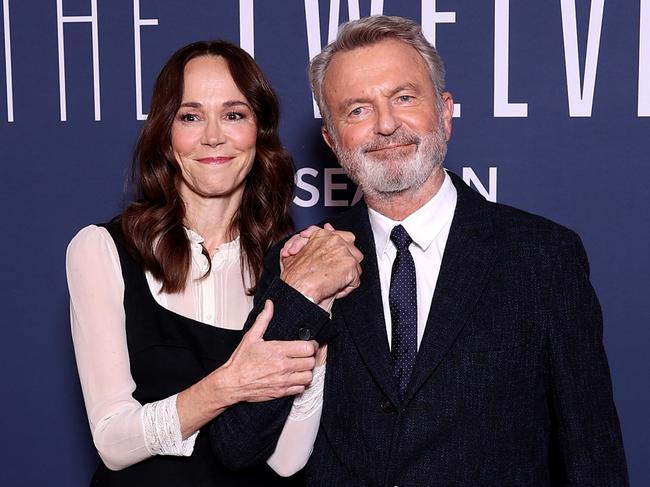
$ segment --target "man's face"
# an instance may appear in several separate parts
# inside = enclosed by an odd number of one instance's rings
[[[367,197],[383,197],[420,188],[442,163],[446,153],[446,143],[450,136],[453,101],[449,92],[438,96],[430,77],[426,63],[414,48],[399,40],[386,40],[375,44],[335,55],[328,68],[324,82],[324,101],[329,111],[330,121],[323,129],[323,136],[352,180],[361,186]]]

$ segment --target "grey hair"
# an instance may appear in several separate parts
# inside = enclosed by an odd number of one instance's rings
[[[377,15],[364,18],[342,24],[339,29],[337,38],[312,59],[308,68],[308,73],[312,91],[326,126],[330,125],[330,115],[323,98],[323,88],[326,72],[335,54],[374,44],[389,39],[402,41],[416,49],[427,65],[432,82],[438,95],[445,91],[445,70],[443,62],[435,48],[427,40],[423,34],[420,26],[412,20],[396,16]]]

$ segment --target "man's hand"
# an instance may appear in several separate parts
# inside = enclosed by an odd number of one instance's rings
[[[362,254],[354,245],[354,235],[349,232],[337,231],[328,223],[323,229],[312,226],[289,239],[281,251],[281,278],[287,283],[306,296],[310,297],[318,304],[322,306],[325,301],[330,301],[336,297],[343,297],[359,286],[361,270],[360,263],[363,258]]]

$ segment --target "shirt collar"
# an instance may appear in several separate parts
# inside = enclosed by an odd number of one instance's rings
[[[204,242],[204,238],[197,232],[189,228],[184,227],[187,236],[190,242],[191,247],[193,255],[197,256],[202,255],[202,245]],[[238,251],[240,242],[239,235],[234,240],[220,244],[217,248],[220,252],[231,253]]]
[[[368,209],[370,222],[373,233],[377,255],[383,255],[390,241],[390,233],[395,226],[401,224],[406,230],[415,244],[425,252],[441,231],[453,216],[455,210],[457,198],[457,192],[449,176],[445,170],[445,178],[439,190],[429,201],[402,221],[395,221],[370,208]]]

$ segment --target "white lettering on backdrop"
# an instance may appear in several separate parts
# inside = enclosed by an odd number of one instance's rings
[[[528,117],[528,107],[527,103],[512,103],[508,102],[509,94],[509,0],[495,0],[494,54],[494,117]]]
[[[638,117],[646,117],[650,116],[650,0],[641,0],[640,9],[640,24],[639,41],[640,45],[639,52],[639,68],[638,91]]]
[[[141,26],[154,26],[158,25],[158,19],[144,19],[140,18],[140,0],[133,0],[133,9],[134,45],[134,56],[135,78],[136,110],[136,120],[146,120],[147,114],[143,113],[142,80],[141,46],[141,34],[140,32]]]
[[[560,0],[559,5],[547,8],[560,8],[567,89],[568,112],[571,117],[590,117],[592,113],[602,29],[604,18],[604,0],[591,0],[588,25],[577,25],[576,0]],[[529,103],[514,103],[509,101],[509,66],[508,62],[510,10],[509,0],[494,0],[494,117],[526,117]],[[66,86],[66,69],[64,28],[67,23],[89,23],[91,28],[94,120],[101,120],[99,45],[97,0],[90,0],[90,15],[63,15],[63,0],[56,0],[56,11],[60,117],[61,121],[67,121]],[[638,104],[637,117],[650,117],[650,0],[639,0]],[[2,0],[3,13],[4,63],[8,123],[13,121],[17,108],[14,98],[16,83],[16,72],[12,65],[12,55],[30,47],[16,44],[11,35],[12,26],[15,33],[17,27],[11,23],[10,0]],[[138,120],[147,118],[142,106],[141,27],[158,25],[158,19],[140,18],[140,0],[133,0],[135,91],[135,115]],[[437,11],[437,2],[433,0],[420,0],[423,32],[433,44],[440,39],[439,24],[456,24],[457,16],[463,14],[453,11]],[[324,41],[321,36],[319,0],[304,0],[308,50],[310,59],[320,51]],[[254,0],[239,0],[240,30],[240,45],[254,55]],[[330,0],[328,18],[328,42],[335,38],[340,20],[340,0]],[[587,36],[584,73],[580,72],[578,32],[586,32]],[[347,0],[348,18],[359,18],[359,0]],[[384,0],[370,0],[370,14],[383,13]],[[460,104],[455,104],[455,117],[460,116]],[[315,118],[321,118],[315,105],[313,109]],[[105,10],[112,4],[106,3]]]
[[[335,168],[324,168],[322,184],[319,179],[320,171],[312,167],[304,167],[296,171],[295,180],[298,195],[294,196],[293,203],[300,207],[312,207],[318,205],[321,199],[321,186],[323,190],[323,206],[331,207],[354,206],[362,197],[362,191],[357,187],[351,199],[343,197],[349,194],[349,189],[354,186],[347,178],[343,169],[339,167]],[[497,201],[497,167],[490,167],[488,171],[488,180],[487,189],[471,167],[462,167],[462,177],[466,184],[474,186],[479,193],[492,203]]]
[[[63,29],[65,23],[91,23],[92,50],[94,114],[94,119],[97,121],[101,120],[101,112],[99,66],[98,29],[97,4],[97,0],[91,0],[91,14],[86,16],[63,16],[63,0],[57,0],[57,26],[58,48],[59,84],[60,112],[60,121],[67,121],[67,115],[65,67],[65,52],[64,33]]]
[[[13,86],[12,73],[11,50],[10,28],[9,5],[9,0],[3,0],[3,19],[4,41],[5,67],[6,88],[7,108],[7,118],[8,122],[14,122],[13,103]]]
[[[586,56],[585,61],[584,77],[581,83],[579,64],[577,26],[575,0],[561,0],[562,25],[564,45],[569,111],[570,117],[591,117],[599,50],[604,8],[604,0],[592,0],[589,19]]]

